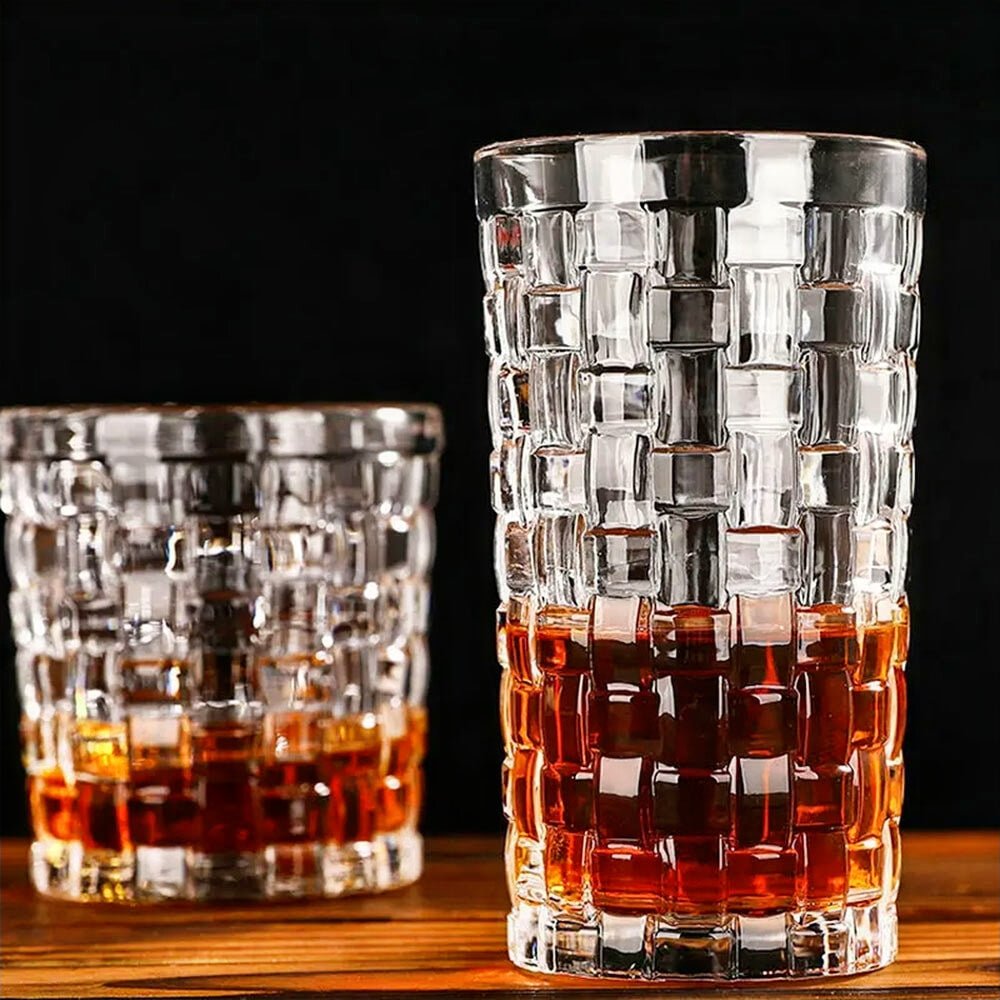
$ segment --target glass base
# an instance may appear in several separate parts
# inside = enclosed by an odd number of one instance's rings
[[[413,829],[377,835],[373,840],[339,845],[314,843],[269,845],[260,852],[205,854],[183,847],[139,847],[126,852],[87,851],[79,841],[35,841],[31,846],[31,876],[35,889],[46,896],[84,901],[153,902],[176,900],[269,899],[335,896],[386,891],[413,883],[422,873],[423,853],[422,837]]]
[[[896,905],[882,901],[850,905],[837,913],[790,912],[759,916],[730,916],[713,923],[689,919],[670,921],[656,915],[616,914],[591,910],[585,917],[566,915],[541,904],[520,901],[508,916],[508,949],[511,960],[522,969],[539,972],[652,980],[687,979],[723,980],[774,979],[853,974],[882,968],[895,958],[897,947]]]

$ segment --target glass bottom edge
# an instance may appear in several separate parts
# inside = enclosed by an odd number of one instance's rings
[[[410,884],[420,877],[423,864],[423,841],[417,830],[403,830],[378,835],[372,840],[337,845],[320,843],[272,844],[259,851],[210,854],[181,846],[138,846],[127,852],[88,850],[78,841],[35,840],[30,847],[29,873],[34,888],[43,895],[64,900],[134,903],[229,899],[293,899],[311,897],[331,897],[388,891]]]
[[[641,980],[774,980],[849,975],[880,969],[893,961],[897,951],[897,920],[895,904],[883,899],[875,902],[849,905],[835,913],[790,911],[762,916],[733,915],[714,921],[685,917],[674,920],[655,914],[616,914],[594,910],[582,916],[568,914],[543,904],[520,901],[511,909],[507,924],[508,955],[513,963],[526,971],[596,978],[623,978]]]

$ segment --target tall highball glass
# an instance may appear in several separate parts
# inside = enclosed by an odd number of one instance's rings
[[[669,133],[550,138],[495,144],[477,152],[476,181],[484,277],[499,613],[506,862],[511,900],[507,939],[512,960],[523,968],[596,976],[737,978],[850,974],[886,965],[896,953],[908,619],[904,581],[913,474],[912,434],[925,157],[919,147],[892,140],[819,134]]]

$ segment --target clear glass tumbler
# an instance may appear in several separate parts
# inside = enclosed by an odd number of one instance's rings
[[[495,144],[477,152],[476,180],[484,276],[499,610],[507,871],[512,902],[507,931],[511,959],[523,968],[598,976],[748,978],[852,973],[886,965],[896,953],[908,613],[903,587],[914,459],[911,446],[925,159],[919,147],[886,139],[804,134],[681,133],[566,137]]]
[[[425,405],[321,405],[305,406],[13,409],[0,412],[0,459],[24,752],[33,829],[32,876],[39,891],[77,899],[128,900],[338,894],[395,887],[418,878],[423,858],[417,822],[421,799],[428,580],[434,545],[432,514],[442,433],[440,412]]]

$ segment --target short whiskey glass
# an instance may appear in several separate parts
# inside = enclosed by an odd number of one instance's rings
[[[432,405],[320,405],[305,406],[87,407],[10,409],[0,412],[0,469],[24,753],[32,825],[31,872],[38,891],[74,899],[135,901],[325,895],[381,890],[411,882],[421,874],[422,846],[418,831],[428,663],[426,636],[441,416]]]
[[[913,476],[912,446],[925,156],[912,144],[876,138],[778,133],[666,133],[580,136],[499,143],[478,151],[475,170],[485,296],[501,680],[510,956],[521,968],[596,976],[731,979],[850,974],[886,965],[896,954],[908,624],[904,580]]]

